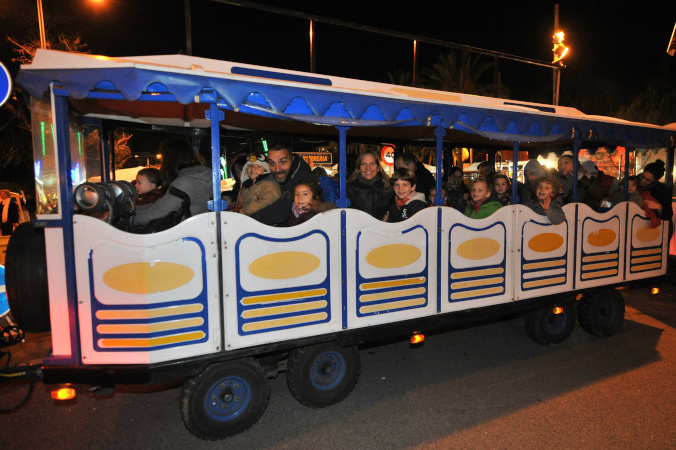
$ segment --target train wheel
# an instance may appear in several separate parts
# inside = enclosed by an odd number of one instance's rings
[[[528,312],[525,316],[525,325],[527,333],[533,340],[542,345],[547,345],[560,343],[567,339],[572,333],[575,325],[575,312],[573,303],[569,303],[560,306],[550,307]]]
[[[584,330],[593,335],[600,336],[610,336],[618,332],[621,327],[624,320],[625,310],[625,304],[624,299],[620,293],[614,289],[608,289],[600,291],[584,293],[578,305],[578,319],[581,326]]]
[[[325,407],[338,403],[348,396],[358,381],[361,369],[359,353],[356,347],[342,347],[338,343],[332,342],[295,349],[288,358],[287,371],[287,384],[294,397],[304,405],[315,408]]]
[[[239,433],[247,429],[259,420],[267,406],[270,394],[270,387],[265,373],[256,361],[249,359],[212,365],[206,368],[201,374],[186,381],[181,394],[181,411],[183,420],[189,431],[199,438],[207,440],[218,440]]]

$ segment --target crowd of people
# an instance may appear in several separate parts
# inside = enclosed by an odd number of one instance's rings
[[[573,201],[575,190],[579,201],[598,212],[624,201],[623,182],[605,173],[592,161],[581,161],[575,178],[573,155],[565,154],[558,159],[558,169],[548,169],[533,158],[524,165],[524,183],[518,182],[515,198],[510,177],[497,172],[487,160],[478,165],[478,176],[467,187],[461,167],[452,167],[442,181],[441,205],[453,208],[472,218],[485,218],[515,201],[548,218],[553,225],[565,221],[563,206]],[[318,214],[332,209],[340,196],[338,182],[320,167],[313,169],[284,142],[272,146],[266,155],[258,152],[247,155],[238,155],[230,164],[231,175],[236,181],[228,198],[228,210],[240,212],[270,226],[293,226],[304,222]],[[400,222],[433,205],[437,195],[435,178],[412,153],[402,153],[395,160],[396,169],[391,177],[383,170],[378,152],[367,149],[358,156],[347,178],[345,197],[349,200],[350,208],[361,210],[379,220],[390,222]],[[189,209],[188,215],[206,212],[211,195],[211,171],[186,142],[172,139],[162,145],[163,163],[160,169],[142,169],[137,176],[136,185],[139,195],[137,214],[130,219],[134,225],[146,225],[171,210]],[[645,166],[642,174],[628,178],[628,199],[642,207],[654,226],[672,218],[671,194],[666,186],[659,181],[665,173],[665,164],[659,160]]]

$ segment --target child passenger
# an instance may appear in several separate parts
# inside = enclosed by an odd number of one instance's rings
[[[497,200],[488,200],[491,196],[492,191],[490,183],[484,177],[479,177],[474,179],[471,190],[471,200],[469,200],[465,211],[465,215],[471,218],[481,219],[482,218],[488,217],[496,211],[502,206]]]
[[[506,175],[502,174],[496,174],[493,178],[493,185],[495,193],[498,199],[502,206],[506,206],[511,204],[511,183],[509,179]]]
[[[539,178],[535,183],[536,187],[535,196],[535,202],[527,205],[535,212],[540,215],[546,215],[552,224],[556,225],[562,223],[565,219],[565,214],[562,209],[563,203],[561,196],[559,194],[561,188],[558,179],[553,176]]]
[[[144,205],[153,203],[157,200],[162,197],[160,174],[159,169],[153,168],[143,168],[137,172],[135,187],[138,194],[138,199],[135,205]]]
[[[424,194],[416,192],[416,175],[408,169],[403,167],[396,170],[391,179],[395,196],[395,201],[391,204],[387,220],[389,222],[400,222],[409,218],[418,212],[428,207],[428,205]]]
[[[260,153],[255,153],[248,156],[247,161],[242,168],[241,177],[242,184],[240,189],[238,203],[241,207],[240,212],[249,216],[261,209],[273,203],[281,197],[281,189],[279,184],[270,172],[269,165],[265,160],[265,156]]]
[[[335,208],[335,204],[328,202],[323,202],[323,193],[322,189],[318,183],[312,180],[300,180],[294,185],[293,196],[292,213],[289,218],[288,223],[289,226],[297,225],[306,221],[319,213]]]

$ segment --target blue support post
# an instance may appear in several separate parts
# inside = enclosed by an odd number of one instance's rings
[[[209,204],[209,209],[216,212],[220,212],[224,210],[227,205],[221,198],[220,161],[220,121],[224,120],[224,115],[223,111],[219,109],[217,102],[211,102],[209,110],[205,112],[206,118],[210,120],[211,134],[211,153],[212,175],[212,191],[213,199]]]
[[[443,138],[446,134],[446,130],[440,124],[435,128],[436,144],[436,177],[435,181],[436,189],[436,195],[433,201],[435,206],[443,206],[441,188],[442,190],[442,182],[443,143]]]
[[[340,195],[336,202],[336,206],[340,208],[346,208],[350,206],[350,202],[346,197],[346,180],[347,176],[346,151],[346,132],[350,127],[337,126],[339,133],[339,173]]]
[[[518,172],[519,150],[519,142],[514,142],[513,145],[513,158],[512,156],[513,163],[512,184],[511,182],[512,192],[512,204],[517,204],[520,202],[520,198],[518,196],[517,184],[518,182]]]

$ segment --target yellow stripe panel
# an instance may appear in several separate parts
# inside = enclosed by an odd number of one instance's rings
[[[652,256],[640,258],[632,258],[631,263],[634,264],[640,264],[644,263],[657,261],[661,261],[662,257],[662,255],[654,255],[656,256]]]
[[[662,250],[661,248],[652,248],[654,249],[636,250],[631,252],[631,256],[633,257],[647,255],[660,254]]]
[[[528,263],[523,265],[523,270],[529,270],[546,268],[562,266],[566,265],[566,260],[553,260],[555,261],[550,261],[534,263]]]
[[[612,259],[617,259],[619,254],[615,253],[611,253],[609,254],[598,255],[586,256],[581,259],[583,263],[589,262],[602,261]]]
[[[397,309],[416,306],[424,305],[426,301],[426,298],[416,298],[403,301],[396,302],[380,303],[382,304],[364,306],[360,308],[360,313],[364,314],[366,313],[379,312],[391,309]]]
[[[534,281],[524,283],[524,288],[529,288],[545,286],[559,284],[565,282],[565,277],[559,277],[555,278],[545,279]]]
[[[325,313],[317,313],[315,314],[305,315],[272,320],[248,323],[242,326],[243,331],[253,331],[262,330],[280,327],[300,324],[324,320],[329,316]]]
[[[501,267],[497,268],[478,270],[453,273],[451,276],[451,279],[460,279],[476,277],[503,274],[505,270]]]
[[[643,271],[662,268],[660,263],[655,263],[657,264],[640,265],[636,266],[632,266],[632,271]]]
[[[99,346],[107,348],[122,348],[126,347],[141,348],[149,348],[172,344],[183,343],[201,339],[205,336],[205,333],[201,331],[190,332],[192,333],[151,338],[131,338],[109,339],[103,339],[99,340]]]
[[[97,325],[97,331],[101,334],[144,334],[156,332],[166,331],[198,326],[202,325],[205,321],[201,318],[190,318],[181,320],[157,323],[143,324],[113,324]]]
[[[586,280],[587,279],[592,279],[610,276],[614,276],[618,273],[617,269],[611,269],[613,270],[609,270],[596,272],[582,274],[581,278]]]
[[[204,307],[200,304],[192,304],[190,305],[186,305],[153,309],[133,310],[102,310],[96,311],[96,317],[101,320],[114,320],[137,319],[147,319],[180,315],[201,312]]]
[[[452,283],[450,288],[454,290],[461,289],[470,288],[489,285],[500,284],[504,282],[504,277],[496,277],[484,279]]]
[[[483,296],[483,297],[495,294],[503,293],[504,289],[501,287],[495,287],[493,288],[481,289],[477,290],[467,291],[459,293],[453,293],[450,297],[452,300],[478,296]]]
[[[241,317],[245,319],[269,316],[281,314],[298,312],[324,308],[328,305],[327,301],[321,300],[322,301],[317,301],[298,304],[264,308],[244,311]]]
[[[298,300],[304,298],[323,296],[327,294],[327,289],[314,289],[314,290],[290,292],[277,294],[271,294],[258,296],[246,297],[242,299],[242,305],[251,305],[274,302],[293,300]]]
[[[417,277],[413,278],[376,282],[364,283],[360,286],[361,290],[372,290],[386,288],[398,287],[410,285],[423,283],[426,281],[425,277]]]
[[[585,270],[594,270],[618,266],[618,262],[616,261],[611,261],[609,262],[600,263],[594,264],[586,264],[582,265],[582,269]]]
[[[381,300],[398,298],[415,295],[420,295],[425,294],[426,290],[423,286],[419,288],[408,289],[393,291],[387,291],[382,293],[362,295],[359,299],[362,302],[369,302]]]

